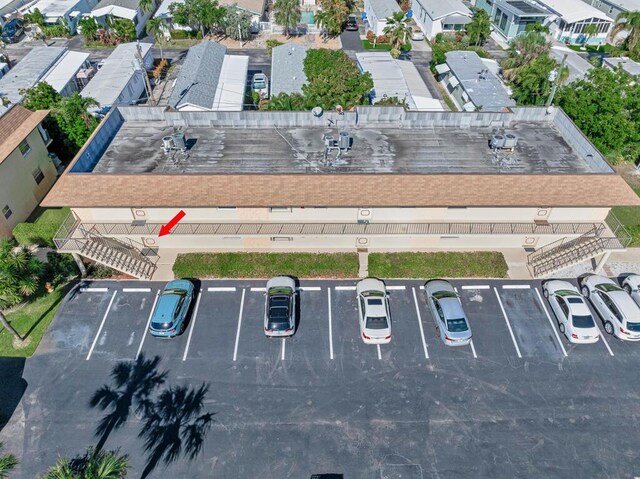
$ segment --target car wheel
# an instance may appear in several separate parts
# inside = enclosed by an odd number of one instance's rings
[[[629,284],[625,284],[624,286],[624,290],[628,293],[627,294],[631,295],[632,294],[632,290]]]
[[[612,335],[614,332],[614,328],[612,323],[607,321],[608,322],[605,322],[604,328],[607,334]]]
[[[562,323],[559,324],[559,329],[562,334],[566,333],[565,332],[565,325]]]
[[[548,299],[549,297],[549,291],[545,288],[543,288],[543,294],[544,298]]]
[[[586,298],[589,298],[590,294],[590,292],[587,286],[582,286],[581,291],[582,295]]]
[[[179,333],[182,334],[184,333],[185,329],[186,326],[184,321],[182,321],[180,326]]]

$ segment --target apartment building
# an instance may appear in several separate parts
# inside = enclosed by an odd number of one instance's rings
[[[177,251],[310,251],[495,250],[514,249],[540,253],[530,259],[534,274],[544,274],[548,268],[626,248],[628,239],[609,211],[613,205],[640,205],[639,198],[562,111],[539,108],[513,108],[498,112],[413,112],[394,107],[359,107],[353,112],[179,112],[157,107],[119,107],[112,110],[42,203],[46,206],[70,206],[73,212],[54,239],[59,250],[81,254],[139,277],[152,277],[159,257]],[[159,236],[160,228],[182,209],[187,214],[168,236]],[[563,260],[548,258],[560,252]]]
[[[52,142],[47,131],[40,125],[49,111],[39,111],[33,112],[19,105],[13,105],[0,119],[0,237],[11,237],[13,228],[19,223],[26,220],[45,196],[57,178],[56,168],[48,155],[47,146]]]

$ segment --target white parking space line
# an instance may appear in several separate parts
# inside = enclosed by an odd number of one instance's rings
[[[154,311],[160,294],[160,290],[158,290],[157,294],[150,312],[149,315],[148,320],[146,324],[145,329],[142,334],[141,340],[136,354],[135,359],[136,360],[138,359],[142,349],[152,317]]]
[[[531,289],[531,286],[527,284],[509,284],[505,285],[502,285],[502,289]]]
[[[253,292],[266,292],[266,288],[264,287],[252,287],[249,289]]]
[[[473,355],[476,360],[477,358],[477,356],[473,341],[474,340],[470,340],[470,344],[472,352]]]
[[[106,311],[100,324],[97,332],[93,342],[87,355],[86,360],[89,360],[100,335],[106,320],[108,314],[110,310],[117,293],[117,289],[113,294]]]
[[[386,286],[386,289],[390,291],[391,290],[405,290],[406,288],[406,286],[400,285],[392,285],[390,286]]]
[[[151,292],[151,288],[123,288],[122,292]]]
[[[424,331],[420,311],[416,293],[415,288],[412,288],[413,294],[416,310],[418,321],[423,348],[426,359],[429,359],[428,351],[424,333]]]
[[[189,333],[183,357],[183,361],[186,360],[190,344],[196,321],[202,295],[202,291],[201,289],[192,315]]]
[[[209,292],[234,292],[238,289],[235,287],[208,287],[207,290]]]
[[[377,351],[378,359],[380,360],[382,359],[381,350],[380,344],[375,345],[377,346]]]
[[[337,291],[354,291],[356,290],[356,286],[336,286],[333,288]]]
[[[312,291],[321,291],[321,287],[315,287],[307,286],[305,287],[300,287],[296,289],[299,291],[307,292]]]
[[[502,312],[507,325],[514,345],[519,358],[523,358],[521,354],[512,329],[507,316],[503,305],[501,299],[497,290],[498,289],[494,287],[494,291],[496,296],[499,303],[500,308]]]
[[[600,329],[594,317],[594,323],[596,326],[596,327],[598,330],[600,337],[602,340],[610,355],[610,356],[614,356],[614,354],[605,338],[605,336]]]
[[[236,361],[240,334],[241,327],[244,302],[245,297],[246,289],[243,289],[239,314],[238,320],[238,324],[235,342],[233,357],[233,361]]]
[[[109,288],[100,288],[84,287],[79,289],[82,292],[108,292]]]
[[[334,354],[332,334],[332,319],[331,296],[331,289],[327,287],[328,297],[328,309],[329,331],[329,341],[330,355],[330,359],[334,360]]]
[[[562,350],[565,357],[569,356],[566,351],[559,335],[553,323],[554,323],[544,303],[541,295],[538,289],[539,288],[535,288],[536,293],[539,301],[552,328],[558,342]]]
[[[490,286],[488,285],[465,285],[461,286],[462,291],[463,290],[486,290],[490,289]]]
[[[286,340],[287,339],[283,338],[282,339],[281,356],[281,360],[284,361],[285,359],[285,354]]]

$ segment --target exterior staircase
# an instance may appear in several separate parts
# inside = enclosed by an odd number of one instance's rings
[[[60,228],[54,239],[54,243],[59,251],[79,254],[87,258],[122,272],[140,279],[151,279],[157,268],[158,256],[143,245],[128,238],[115,238],[102,235],[94,228],[87,230],[71,213]]]
[[[596,257],[607,252],[624,250],[628,245],[631,238],[615,216],[610,214],[605,223],[597,226],[580,236],[573,238],[565,238],[549,244],[528,255],[527,265],[533,277],[546,276],[554,272],[573,265]],[[604,233],[613,233],[612,236],[605,236]]]

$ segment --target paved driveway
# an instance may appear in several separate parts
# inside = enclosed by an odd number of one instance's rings
[[[145,282],[97,282],[74,291],[64,303],[34,357],[27,361],[23,374],[28,387],[10,423],[0,435],[6,450],[19,454],[23,462],[15,478],[34,478],[62,454],[73,455],[96,443],[130,454],[133,477],[244,478],[431,478],[634,477],[640,467],[640,454],[633,440],[640,425],[639,384],[640,344],[626,343],[607,337],[592,345],[574,346],[561,336],[548,303],[541,297],[540,282],[454,280],[474,334],[471,346],[451,348],[441,343],[419,281],[388,281],[393,335],[390,345],[366,346],[359,338],[354,281],[302,281],[299,293],[298,332],[290,339],[265,339],[262,329],[265,281],[202,281],[185,334],[170,341],[148,337],[146,330],[161,284]],[[165,407],[154,417],[128,398],[146,398]],[[192,442],[168,433],[170,424],[191,435]],[[182,449],[174,459],[162,452],[178,444]]]

